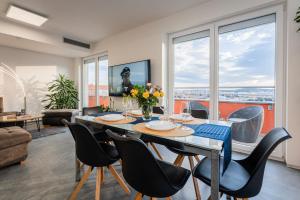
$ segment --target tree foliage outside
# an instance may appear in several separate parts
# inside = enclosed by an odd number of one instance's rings
[[[47,105],[43,108],[48,109],[75,109],[77,108],[79,99],[78,98],[78,92],[73,81],[69,79],[63,75],[59,74],[58,78],[48,84],[48,93],[43,101],[47,103]]]

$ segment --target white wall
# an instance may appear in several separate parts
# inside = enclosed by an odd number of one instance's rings
[[[299,153],[300,145],[300,116],[299,118],[300,110],[300,77],[299,79],[300,71],[300,32],[297,33],[296,31],[300,26],[300,24],[296,24],[293,20],[298,7],[300,6],[300,0],[288,0],[287,7],[287,70],[288,68],[287,77],[287,128],[291,135],[292,135],[293,139],[289,140],[287,144],[287,152],[286,157],[288,165],[295,167],[300,168],[300,157]]]
[[[69,78],[74,79],[75,75],[74,66],[74,61],[72,58],[68,58],[47,54],[7,47],[0,46],[0,61],[11,67],[19,76],[22,80],[25,86],[27,101],[27,109],[28,113],[36,113],[40,112],[42,108],[41,99],[43,99],[46,91],[47,91],[47,83],[51,81],[59,74],[66,74]],[[4,111],[20,111],[23,106],[23,96],[20,87],[15,80],[0,72],[0,96],[4,96]]]
[[[287,16],[285,20],[287,27],[287,37],[284,42],[287,49],[286,60],[286,64],[288,69],[287,78],[287,113],[287,127],[293,138],[287,144],[286,154],[287,163],[292,166],[296,167],[300,167],[300,157],[297,153],[300,145],[300,128],[299,124],[300,102],[300,81],[299,77],[300,71],[299,61],[300,43],[300,33],[296,33],[297,24],[293,22],[297,7],[300,6],[300,0],[288,0],[284,1],[270,0],[211,0],[197,7],[191,8],[154,22],[149,23],[133,29],[109,37],[95,44],[94,49],[94,53],[107,51],[109,56],[109,65],[124,63],[136,60],[147,59],[151,59],[152,65],[152,83],[161,85],[165,82],[163,74],[167,65],[166,60],[166,48],[167,34],[196,26],[203,25],[210,22],[255,10],[279,3],[283,3],[287,6],[286,10]]]

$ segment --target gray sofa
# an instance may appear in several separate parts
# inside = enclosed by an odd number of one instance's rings
[[[28,153],[27,148],[28,144],[31,140],[32,139],[31,134],[24,129],[17,126],[14,126],[10,127],[0,128],[0,168],[17,163],[19,163],[27,158]]]

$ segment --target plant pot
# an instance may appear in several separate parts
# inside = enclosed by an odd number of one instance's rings
[[[152,106],[148,105],[142,105],[142,116],[143,114],[142,119],[145,121],[150,121],[152,117]]]

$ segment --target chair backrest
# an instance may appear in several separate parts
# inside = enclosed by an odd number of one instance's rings
[[[64,121],[68,126],[73,137],[75,141],[76,151],[77,158],[83,163],[90,166],[99,167],[106,166],[111,163],[112,158],[104,151],[101,145],[90,131],[85,125],[78,123],[72,123],[66,122],[64,119]]]
[[[247,106],[249,107],[242,108],[230,114],[228,118],[235,118],[250,119],[262,114],[264,111],[263,107],[261,106]]]
[[[167,177],[161,168],[156,159],[151,152],[147,147],[141,140],[136,138],[130,137],[121,136],[107,129],[106,132],[113,140],[116,146],[122,160],[122,172],[125,179],[129,185],[139,192],[148,196],[158,197],[161,192],[170,190],[170,188],[173,189]]]
[[[192,109],[191,112],[192,117],[202,119],[208,119],[208,112],[205,110],[196,110]],[[185,113],[187,109],[184,109],[184,111]]]
[[[208,108],[203,105],[198,101],[193,100],[195,101],[190,101],[190,106],[192,110],[206,110],[208,114]]]
[[[75,142],[76,140],[75,135],[74,134],[72,130],[71,132],[71,126],[70,126],[72,123],[65,119],[62,119],[61,121],[66,127],[67,125],[69,129],[72,136],[74,140]]]
[[[164,114],[163,110],[159,107],[158,106],[154,106],[153,109],[153,113],[158,114]]]
[[[232,138],[237,141],[247,143],[255,143],[261,130],[262,130],[264,118],[264,110],[262,106],[249,106],[236,111],[229,115],[228,120],[233,121],[232,128]],[[241,121],[240,121],[236,119],[241,119]]]
[[[96,106],[94,107],[84,107],[82,111],[84,111],[81,113],[85,116],[86,115],[93,115],[98,113],[102,113],[103,111],[101,107],[100,106]]]
[[[251,197],[257,195],[261,189],[264,172],[265,166],[268,158],[275,148],[282,142],[290,138],[292,138],[291,137],[287,131],[283,128],[275,128],[269,132],[260,142],[253,151],[246,159],[238,161],[239,163],[243,165],[243,166],[250,174],[250,178],[247,184],[241,191],[241,193],[248,193],[248,197]]]

